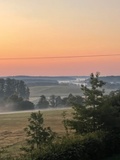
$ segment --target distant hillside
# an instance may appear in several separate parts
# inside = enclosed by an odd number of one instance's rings
[[[67,81],[69,82],[70,80],[70,83],[74,83],[74,81],[76,81],[78,79],[85,79],[86,83],[90,84],[89,83],[89,76],[25,76],[19,75],[21,76],[10,76],[9,78],[13,78],[17,80],[22,80],[29,86],[50,86],[59,85],[59,81],[63,81],[63,82]],[[99,78],[104,81],[105,83],[106,81],[106,87],[109,88],[115,88],[120,89],[120,76],[103,76]],[[1,77],[3,78],[7,78],[8,77]]]
[[[104,77],[100,77],[100,79],[106,82],[113,83],[120,83],[120,76],[106,76]]]
[[[22,80],[29,86],[46,86],[55,85],[59,85],[58,81],[69,81],[76,80],[77,77],[78,79],[78,76],[11,76],[8,78],[13,78],[17,80]],[[79,78],[84,78],[84,76],[82,76]],[[6,78],[8,77],[3,77]]]

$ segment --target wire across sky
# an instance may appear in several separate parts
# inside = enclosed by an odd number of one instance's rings
[[[31,59],[35,60],[36,58],[36,60],[41,59],[65,59],[80,58],[85,58],[100,57],[109,57],[114,56],[112,57],[116,56],[120,56],[120,54],[102,54],[100,55],[88,55],[74,56],[60,56],[46,57],[17,57],[19,58],[15,57],[12,58],[8,57],[4,58],[0,58],[0,60],[31,60]]]

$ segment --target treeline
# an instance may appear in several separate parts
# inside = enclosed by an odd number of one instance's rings
[[[81,104],[83,102],[83,98],[80,96],[79,95],[75,96],[71,94],[69,94],[68,97],[61,98],[61,96],[58,96],[52,95],[48,98],[47,99],[45,95],[41,95],[39,100],[36,106],[37,109],[45,109],[50,107],[54,108],[61,107],[69,107],[74,105],[75,104]]]
[[[22,97],[22,98],[27,100],[29,99],[29,95],[30,95],[29,89],[25,83],[23,83],[25,82],[21,80],[9,79],[11,78],[3,79],[1,77],[0,82],[0,99],[2,99],[6,97],[8,97],[14,94],[16,94],[20,97]]]
[[[1,77],[0,82],[0,111],[6,111],[23,110],[34,109],[34,105],[33,103],[28,101],[29,99],[30,93],[29,89],[25,83],[25,82],[21,80],[9,79],[11,78],[3,79]]]

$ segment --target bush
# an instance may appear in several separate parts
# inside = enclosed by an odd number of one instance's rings
[[[18,104],[18,108],[16,109],[21,110],[33,110],[34,108],[34,104],[32,102],[25,100],[27,101],[23,101],[19,103]]]
[[[71,160],[75,159],[76,160],[99,160],[104,157],[103,156],[104,145],[102,140],[99,136],[95,136],[95,132],[92,136],[92,134],[87,135],[82,137],[80,136],[65,138],[60,142],[57,142],[50,147],[48,147],[46,151],[41,153],[40,154],[39,158],[35,159],[38,160]]]
[[[103,140],[103,141],[105,145],[105,153],[106,157],[111,156],[115,154],[120,154],[120,133],[110,132],[111,133],[107,133]]]

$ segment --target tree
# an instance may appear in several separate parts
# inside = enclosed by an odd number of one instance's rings
[[[36,107],[40,109],[43,108],[48,108],[49,104],[49,103],[44,95],[40,96],[40,98],[36,106],[38,106]]]
[[[104,130],[111,132],[115,132],[120,133],[120,91],[119,90],[111,92],[109,95],[104,96],[104,101],[103,106],[102,106],[100,111],[101,123],[103,123],[103,126],[101,126],[105,129]]]
[[[4,90],[5,80],[4,79],[0,79],[0,99],[3,99],[4,95]]]
[[[25,100],[26,101],[22,101],[18,103],[18,105],[16,109],[19,110],[33,110],[34,108],[34,104],[32,102]]]
[[[53,132],[52,131],[50,127],[44,128],[43,124],[44,122],[41,112],[40,111],[36,113],[31,113],[31,115],[29,119],[28,118],[29,124],[25,129],[26,133],[27,133],[27,137],[29,137],[29,139],[27,139],[27,142],[29,146],[33,149],[38,148],[36,149],[41,149],[42,145],[46,144],[50,144],[54,138],[55,137],[55,133]]]
[[[18,110],[16,111],[21,110],[30,110],[34,109],[34,104],[32,102],[25,100],[22,99],[24,98],[17,96],[19,95],[15,94],[13,95],[12,95],[9,97],[5,99],[5,103],[7,107],[7,109],[12,111],[13,110]]]
[[[84,100],[82,104],[75,104],[73,108],[75,112],[72,114],[74,115],[73,120],[66,120],[68,121],[68,125],[73,129],[75,129],[76,133],[81,133],[95,132],[95,131],[100,129],[101,128],[103,124],[100,120],[100,110],[102,106],[104,98],[103,93],[104,95],[104,89],[103,91],[102,87],[105,83],[101,80],[99,80],[99,73],[95,73],[97,74],[95,75],[92,73],[91,72],[90,79],[90,83],[91,87],[89,89],[87,86],[83,85],[81,87],[82,90],[84,95]]]
[[[30,95],[29,89],[24,82],[25,81],[19,80],[21,81],[18,81],[16,89],[17,93],[20,97],[22,97],[26,100],[30,99],[29,98],[29,94]]]
[[[115,91],[110,92],[109,97],[109,98],[111,102],[112,106],[117,107],[118,107],[120,111],[120,94],[120,90],[117,90]]]
[[[7,78],[5,82],[5,87],[4,85],[5,89],[4,87],[5,92],[5,96],[8,97],[14,94],[15,94],[16,90],[15,88],[16,86],[16,80],[8,78]]]
[[[26,97],[25,95],[26,100],[29,100],[30,93],[30,89],[26,86],[26,91],[25,89]]]
[[[14,94],[10,96],[7,98],[7,103],[12,103],[10,102],[14,103],[18,103],[23,101],[23,98],[18,96],[17,94]]]
[[[71,106],[75,98],[72,94],[69,94],[67,98],[66,106]]]
[[[63,99],[62,97],[62,104],[63,106],[67,106],[68,97],[64,97]]]
[[[21,97],[26,100],[30,99],[29,98],[30,93],[29,89],[24,82],[25,81],[19,80],[21,81],[17,80],[8,78],[6,79],[0,79],[0,99],[4,99],[6,96],[6,98],[14,94],[16,94],[20,97]]]
[[[58,107],[62,106],[62,100],[60,96],[57,96],[56,99],[56,107]]]
[[[74,96],[71,94],[70,93],[67,100],[67,104],[65,105],[70,106],[79,105],[83,103],[83,98],[82,97],[78,95]]]

